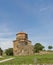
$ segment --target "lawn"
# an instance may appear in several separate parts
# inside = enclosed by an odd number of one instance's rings
[[[11,56],[2,56],[1,58],[0,56],[0,61],[6,59],[11,58]]]
[[[28,64],[35,64],[33,63],[43,64],[47,63],[48,64],[53,64],[53,54],[47,54],[43,55],[36,55],[24,56],[12,56],[16,58],[15,59],[2,63],[0,63],[0,65],[15,65]]]

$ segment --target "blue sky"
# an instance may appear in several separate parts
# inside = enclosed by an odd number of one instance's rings
[[[24,32],[28,33],[29,37],[29,40],[33,41],[32,42],[32,44],[34,44],[38,42],[39,42],[46,47],[46,50],[48,45],[53,45],[53,0],[0,0],[0,47],[3,49],[10,48],[8,47],[13,47],[13,42],[12,42],[16,37],[16,33],[23,31]]]

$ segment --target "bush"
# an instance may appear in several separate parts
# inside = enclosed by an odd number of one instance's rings
[[[53,47],[52,46],[48,46],[48,49],[52,49]]]
[[[0,55],[4,54],[3,53],[3,51],[0,47]]]
[[[43,47],[40,43],[36,43],[34,46],[34,52],[40,52],[38,51],[43,50],[44,46]]]
[[[6,55],[11,56],[13,55],[13,48],[9,48],[5,50]]]

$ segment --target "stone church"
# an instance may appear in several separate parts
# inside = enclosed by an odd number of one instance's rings
[[[28,40],[28,34],[27,34],[24,32],[19,32],[21,33],[17,33],[16,36],[16,40],[13,41],[13,52],[15,56],[20,55],[29,55],[33,54],[33,48],[30,40]]]

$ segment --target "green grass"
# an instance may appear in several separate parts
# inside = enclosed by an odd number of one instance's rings
[[[15,65],[13,64],[17,65],[21,64],[19,65],[24,64],[34,64],[34,62],[35,64],[34,59],[37,59],[37,63],[42,64],[44,63],[45,65],[45,63],[50,64],[48,63],[53,64],[53,54],[47,54],[43,55],[36,55],[24,56],[12,56],[16,58],[15,59],[2,63],[0,63],[0,65]]]
[[[0,61],[6,59],[11,58],[11,56],[2,56],[0,59]]]

